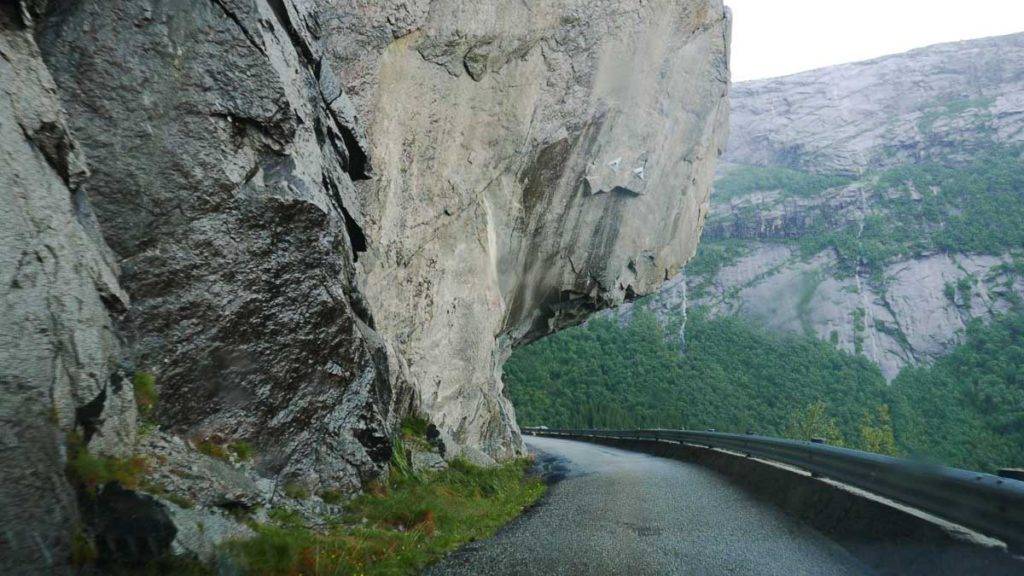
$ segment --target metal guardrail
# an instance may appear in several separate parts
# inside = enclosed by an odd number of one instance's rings
[[[992,475],[811,442],[752,435],[674,430],[575,430],[524,428],[525,434],[577,438],[601,438],[650,441],[670,441],[728,450],[801,468],[817,476],[826,477],[902,503],[1002,540],[1016,553],[1024,553],[1024,482]]]

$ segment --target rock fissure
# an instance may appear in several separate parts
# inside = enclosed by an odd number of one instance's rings
[[[264,56],[267,56],[266,48],[256,38],[251,31],[247,29],[235,12],[230,9],[224,0],[209,0],[222,11],[225,16],[233,22],[242,33],[251,46]]]

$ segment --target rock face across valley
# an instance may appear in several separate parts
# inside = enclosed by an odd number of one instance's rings
[[[148,455],[156,488],[151,496],[108,493],[111,502],[140,497],[174,550],[206,550],[187,525],[224,526],[218,506],[255,507],[283,498],[281,485],[298,485],[310,493],[352,492],[386,472],[393,425],[415,410],[435,423],[456,453],[484,461],[515,456],[522,448],[512,409],[502,393],[501,366],[512,347],[579,321],[594,311],[653,291],[692,257],[708,207],[708,190],[727,133],[729,17],[720,0],[549,0],[519,4],[501,1],[199,0],[164,3],[139,0],[25,0],[0,6],[0,195],[7,208],[0,217],[3,311],[0,321],[0,465],[0,528],[13,530],[0,543],[2,562],[31,573],[66,561],[78,536],[116,523],[93,503],[81,508],[64,473],[71,439],[99,457]],[[160,396],[152,417],[161,428],[140,439],[132,378],[153,374]],[[231,473],[191,447],[244,442],[252,446],[253,460]],[[245,488],[186,510],[168,498],[228,483]],[[211,472],[190,487],[174,467]]]
[[[716,314],[741,315],[773,330],[812,335],[875,361],[890,381],[904,366],[930,363],[961,341],[965,326],[974,318],[986,319],[1006,311],[1024,295],[1019,249],[999,236],[983,248],[971,250],[972,236],[989,233],[997,224],[992,218],[1014,207],[1004,204],[984,205],[984,196],[1000,190],[998,170],[1022,171],[1020,145],[1024,135],[1024,34],[934,46],[874,60],[821,69],[782,78],[739,83],[732,90],[731,134],[701,245],[707,256],[687,271],[685,283],[671,282],[652,307],[661,317],[678,317],[678,305],[688,289],[690,305]],[[962,226],[969,233],[941,237],[950,226]],[[960,188],[992,181],[996,186],[963,192]],[[1008,222],[1010,233],[1021,224]]]
[[[733,89],[733,120],[726,161],[750,165],[784,166],[818,172],[859,174],[863,170],[931,160],[946,161],[969,158],[993,142],[1024,142],[1024,71],[1019,64],[1024,55],[1024,34],[937,45],[872,60],[820,69],[781,78],[740,83]]]

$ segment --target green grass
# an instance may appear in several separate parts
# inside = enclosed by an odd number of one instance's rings
[[[401,431],[401,435],[406,438],[423,437],[425,438],[427,430],[429,426],[429,422],[425,419],[419,416],[411,415],[402,420],[400,429]]]
[[[990,119],[992,114],[988,111],[995,99],[989,98],[968,99],[964,98],[938,103],[939,105],[925,111],[918,122],[918,130],[925,135],[931,133],[937,120],[941,118],[952,118],[961,115],[969,109],[976,108],[984,112],[981,116],[983,120]]]
[[[228,449],[241,461],[251,460],[254,454],[253,449],[249,443],[245,441],[239,441],[228,444]]]
[[[308,498],[312,495],[308,488],[297,482],[289,482],[284,486],[283,491],[286,496],[290,498],[303,500]]]
[[[152,414],[155,409],[158,399],[158,392],[156,386],[156,380],[153,374],[145,372],[136,372],[133,376],[132,381],[135,399],[140,414],[144,419],[148,419]]]
[[[284,518],[277,514],[274,522],[256,528],[257,536],[250,540],[229,544],[228,551],[248,574],[285,575],[414,574],[464,543],[488,537],[538,499],[544,492],[543,482],[526,475],[527,461],[520,460],[499,467],[483,468],[455,460],[447,470],[423,476],[403,473],[393,467],[391,481],[356,499],[348,506],[343,521],[325,531],[305,528],[295,517]]]
[[[206,455],[222,460],[230,462],[232,454],[240,461],[245,461],[253,458],[253,449],[249,443],[245,441],[239,441],[227,443],[218,442],[211,439],[194,440],[195,447],[198,451]]]
[[[90,453],[83,441],[77,434],[71,433],[68,437],[68,450],[69,456],[66,468],[66,474],[73,484],[90,494],[95,494],[97,489],[111,482],[116,482],[126,488],[133,489],[138,488],[147,470],[147,464],[144,458],[136,456],[122,458],[109,456],[103,456]]]
[[[205,439],[203,440],[198,440],[194,442],[196,449],[201,453],[211,457],[226,461],[230,460],[229,452],[225,446],[209,439]]]

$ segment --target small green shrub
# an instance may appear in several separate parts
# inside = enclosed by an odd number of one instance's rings
[[[144,419],[151,417],[158,401],[158,392],[156,386],[156,379],[153,374],[146,372],[136,372],[133,376],[132,381],[134,392],[135,400],[140,413]]]
[[[944,285],[943,291],[944,295],[949,302],[955,305],[957,303],[956,298],[956,289],[955,285],[951,282],[947,281]]]
[[[402,437],[406,439],[419,438],[425,438],[429,423],[427,420],[417,415],[410,415],[403,419],[400,428]]]
[[[343,504],[346,500],[345,493],[339,490],[326,490],[319,492],[319,496],[326,504],[337,505]]]
[[[89,452],[83,441],[77,435],[71,434],[68,439],[69,458],[66,470],[68,477],[75,484],[89,493],[94,494],[98,488],[112,482],[117,482],[125,488],[133,489],[138,488],[147,469],[147,464],[144,458],[137,456],[123,458],[95,455]]]
[[[250,444],[245,441],[236,441],[228,445],[228,448],[239,460],[244,461],[252,459],[253,455],[253,450]]]
[[[209,439],[205,439],[203,440],[195,441],[194,443],[197,450],[205,455],[226,461],[230,460],[229,454],[226,448],[221,444]]]
[[[283,491],[286,496],[290,498],[303,500],[308,499],[311,495],[310,490],[300,483],[296,482],[287,482],[283,488]]]

